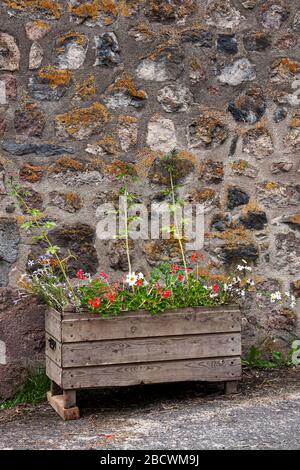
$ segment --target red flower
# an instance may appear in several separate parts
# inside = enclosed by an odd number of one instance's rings
[[[76,273],[76,277],[81,280],[85,280],[86,278],[85,274],[83,269],[81,269]]]
[[[180,273],[177,278],[179,280],[177,281],[182,281],[183,279],[183,277]]]
[[[214,284],[212,287],[214,293],[217,294],[219,291],[219,285],[218,284]]]
[[[104,294],[104,297],[110,302],[114,302],[115,298],[115,294],[113,293],[108,293]]]
[[[105,280],[107,280],[109,276],[104,272],[100,272],[99,275],[99,277],[101,277]]]
[[[172,274],[175,274],[179,269],[178,265],[174,264],[172,265],[171,266]]]
[[[200,253],[195,251],[195,252],[192,253],[191,257],[191,261],[194,262],[198,261],[199,258],[204,259],[204,255]]]
[[[89,305],[94,309],[95,309],[99,308],[100,304],[100,300],[101,301],[99,297],[94,297],[94,299],[90,298],[88,300]]]
[[[143,284],[143,280],[141,279],[137,279],[135,284],[138,286],[141,286]]]
[[[162,296],[166,299],[168,299],[170,296],[171,295],[171,291],[169,290],[165,290],[164,292],[163,290]]]

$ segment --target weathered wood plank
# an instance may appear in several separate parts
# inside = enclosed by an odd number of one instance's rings
[[[153,337],[198,334],[220,333],[225,332],[239,332],[241,329],[241,322],[239,308],[232,309],[193,309],[191,308],[180,311],[171,311],[152,316],[148,313],[141,312],[137,312],[133,315],[122,315],[110,318],[103,318],[95,316],[78,315],[71,318],[65,317],[62,321],[62,342],[93,341],[124,338],[130,338]]]
[[[79,419],[80,417],[79,408],[76,406],[69,408],[65,408],[64,405],[64,399],[63,395],[52,395],[50,391],[47,394],[47,398],[49,403],[52,407],[61,417],[63,419],[66,421],[70,420]]]
[[[46,312],[45,319],[45,328],[46,332],[52,336],[54,338],[59,341],[61,341],[61,332],[62,324],[60,314],[53,309],[52,309],[48,307]]]
[[[62,345],[63,367],[74,367],[117,364],[161,361],[168,360],[174,360],[215,357],[237,356],[241,354],[241,337],[240,333],[182,336],[133,339],[125,339],[93,342],[95,341],[72,343]],[[47,355],[59,365],[57,358],[47,352]]]
[[[214,359],[201,359],[133,364],[75,368],[63,370],[63,388],[71,389],[104,387],[113,386],[126,386],[144,383],[161,383],[185,381],[217,381],[236,380],[240,379],[241,373],[241,363],[240,358],[216,358]]]
[[[62,388],[62,369],[54,362],[48,357],[46,355],[46,373],[49,378],[53,381],[60,387]]]
[[[61,366],[62,360],[62,344],[51,335],[47,333],[46,334],[46,341],[45,352],[46,356],[50,358],[53,361],[60,366]]]

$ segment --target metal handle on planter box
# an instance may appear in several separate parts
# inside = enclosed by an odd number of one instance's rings
[[[50,349],[54,351],[56,348],[56,341],[54,339],[50,338],[49,337],[48,341]]]

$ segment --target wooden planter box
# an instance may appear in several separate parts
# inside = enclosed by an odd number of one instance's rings
[[[77,313],[73,311],[65,311],[61,314],[52,309],[48,310],[46,316],[46,372],[51,381],[51,390],[48,394],[48,400],[55,410],[65,419],[75,419],[79,417],[79,412],[76,406],[76,389],[123,386],[142,384],[188,381],[225,381],[225,392],[230,393],[235,391],[237,383],[241,376],[241,321],[239,307],[235,305],[224,306],[207,308],[201,307],[167,311],[154,316],[147,312],[125,312],[115,317],[103,318],[90,312]]]

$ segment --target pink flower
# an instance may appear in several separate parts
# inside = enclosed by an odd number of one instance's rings
[[[107,280],[109,276],[104,272],[100,272],[99,275],[99,277],[104,278],[102,279]]]
[[[76,277],[81,280],[85,280],[86,278],[85,274],[83,269],[81,269],[76,273]]]
[[[218,294],[219,290],[219,285],[218,284],[214,284],[212,287],[214,293],[217,294]]]

